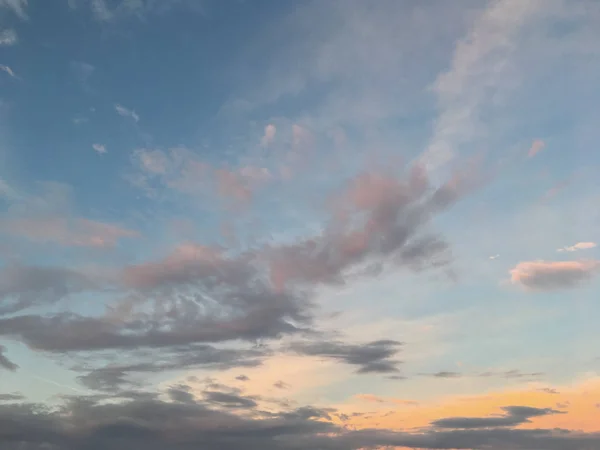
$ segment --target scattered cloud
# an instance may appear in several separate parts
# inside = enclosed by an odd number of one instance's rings
[[[493,255],[489,257],[490,260],[494,260],[498,258],[499,258],[500,255],[498,254],[494,255]]]
[[[573,288],[590,279],[595,275],[600,264],[599,262],[594,260],[582,261],[540,261],[520,262],[510,271],[511,275],[511,280],[513,284],[518,284],[529,289],[542,291],[569,288]]]
[[[528,152],[528,156],[531,158],[543,150],[546,144],[543,140],[534,140]]]
[[[0,46],[8,46],[15,45],[18,41],[18,37],[16,31],[13,29],[6,29],[1,31],[0,32]]]
[[[107,151],[105,146],[101,144],[96,143],[92,145],[93,150],[99,154],[105,154]]]
[[[115,110],[120,116],[130,118],[136,122],[136,123],[139,122],[140,118],[138,114],[133,110],[127,108],[119,104],[115,104]]]
[[[575,251],[591,249],[597,247],[597,244],[593,242],[580,242],[571,246],[567,246],[556,250],[559,252],[575,252]]]

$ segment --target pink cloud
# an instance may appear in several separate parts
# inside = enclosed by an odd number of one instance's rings
[[[130,287],[142,289],[150,289],[164,285],[179,283],[194,279],[200,275],[213,274],[226,262],[219,251],[202,245],[189,243],[178,246],[172,253],[162,260],[130,266],[124,270],[123,277],[124,284]]]
[[[276,129],[275,125],[271,124],[269,124],[265,127],[263,136],[261,139],[261,144],[264,148],[268,146],[274,141],[276,133]]]
[[[49,217],[25,218],[6,219],[0,222],[0,231],[6,233],[23,237],[32,241],[43,242],[50,242],[68,246],[94,247],[98,248],[113,247],[122,238],[130,238],[139,236],[138,232],[115,225],[81,218],[66,218],[51,216]]]
[[[532,290],[552,290],[575,287],[588,280],[597,273],[597,270],[600,266],[600,262],[595,260],[584,260],[582,261],[537,261],[521,262],[510,270],[511,278],[511,282]]]
[[[597,247],[597,244],[593,242],[579,242],[571,246],[567,246],[559,249],[557,249],[557,251],[562,252],[573,252],[581,250],[586,250],[591,249]]]
[[[537,139],[538,140],[534,140],[528,152],[528,155],[530,158],[535,156],[538,153],[543,150],[545,146],[545,142],[543,140]]]

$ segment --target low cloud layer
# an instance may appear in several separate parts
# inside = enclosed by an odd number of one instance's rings
[[[207,392],[205,401],[196,400],[183,385],[170,390],[171,401],[159,400],[156,395],[141,392],[116,402],[106,402],[99,398],[89,397],[71,397],[62,405],[53,410],[29,403],[0,404],[0,418],[9,426],[0,428],[0,446],[7,450],[91,450],[103,448],[118,450],[187,450],[193,448],[231,450],[240,448],[262,450],[332,449],[341,450],[375,449],[386,445],[418,449],[500,449],[508,447],[523,450],[534,448],[555,450],[596,448],[600,443],[600,435],[543,429],[525,430],[512,427],[558,411],[521,406],[505,407],[505,416],[486,418],[449,418],[436,421],[432,427],[413,432],[400,432],[383,429],[347,430],[329,421],[332,411],[307,406],[268,413],[258,410],[251,399],[231,394]],[[248,411],[246,415],[232,414],[231,409]],[[457,428],[441,432],[441,428]]]

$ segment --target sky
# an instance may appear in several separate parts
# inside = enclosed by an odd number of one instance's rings
[[[8,450],[223,450],[510,449],[588,450],[600,447],[600,302],[600,150],[600,88],[600,2],[593,0],[225,0],[0,0],[0,448]]]

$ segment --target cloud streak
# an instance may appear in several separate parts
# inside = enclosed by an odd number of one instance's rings
[[[594,260],[574,261],[540,261],[519,262],[510,272],[512,284],[520,285],[531,290],[546,291],[561,289],[574,288],[589,280],[597,274],[600,263]]]

